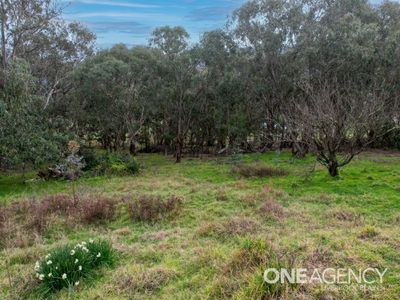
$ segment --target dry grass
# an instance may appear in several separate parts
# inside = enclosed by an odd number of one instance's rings
[[[269,177],[284,176],[289,174],[286,170],[282,169],[259,165],[236,165],[232,167],[231,172],[235,174],[239,174],[241,176],[245,178],[256,177]]]
[[[198,236],[217,236],[222,237],[237,236],[235,235],[241,236],[249,234],[256,232],[260,225],[252,219],[245,217],[233,217],[223,222],[213,222],[203,223],[197,231]]]
[[[27,247],[38,241],[43,234],[51,227],[71,228],[78,224],[95,224],[113,219],[115,215],[115,207],[118,202],[107,198],[95,195],[88,195],[84,197],[73,197],[62,194],[58,194],[39,199],[30,199],[13,202],[7,206],[0,207],[0,246],[4,247],[6,244],[10,247]]]
[[[138,199],[128,204],[129,213],[132,219],[136,221],[150,222],[154,222],[169,218],[177,213],[181,207],[182,203],[182,198],[175,196],[171,196],[165,199],[160,196],[150,195],[140,195]]]
[[[355,225],[360,225],[363,223],[363,219],[361,215],[356,213],[352,211],[341,209],[343,210],[332,210],[327,212],[326,215],[327,217],[331,217],[339,221],[344,222],[351,222],[357,224]]]
[[[159,290],[175,277],[177,276],[177,272],[174,270],[168,269],[161,267],[154,267],[133,275],[127,274],[123,274],[122,277],[117,279],[116,285],[118,285],[120,289],[130,294],[142,293],[149,294]]]
[[[379,235],[379,232],[377,231],[375,227],[371,226],[367,226],[363,228],[358,236],[361,239],[370,239],[375,237]]]
[[[276,220],[282,220],[287,214],[287,210],[278,203],[271,197],[270,197],[259,207],[258,212],[263,216],[272,218]]]

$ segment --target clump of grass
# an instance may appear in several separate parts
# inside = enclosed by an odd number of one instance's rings
[[[99,198],[95,200],[87,199],[80,204],[81,214],[81,218],[83,222],[87,224],[98,223],[112,220],[115,216],[116,210],[116,202],[110,199],[103,199]]]
[[[137,273],[133,275],[127,275],[123,276],[122,280],[118,277],[118,285],[122,291],[126,291],[130,293],[142,293],[149,294],[155,292],[159,290],[174,278],[177,274],[175,270],[168,269],[161,267],[155,267],[146,270],[143,272]]]
[[[240,164],[242,165],[236,165],[232,167],[231,172],[235,174],[239,174],[241,176],[246,178],[253,177],[269,177],[284,176],[288,174],[288,172],[287,171],[283,169],[260,165],[246,165]]]
[[[362,221],[362,219],[360,215],[348,210],[335,210],[327,213],[328,216],[331,216],[336,219],[343,222],[350,222],[361,223]]]
[[[69,245],[56,249],[48,254],[46,257],[36,262],[35,268],[37,280],[39,285],[37,290],[38,294],[44,295],[48,295],[64,288],[72,289],[80,284],[83,279],[90,279],[96,269],[102,266],[111,266],[115,261],[116,255],[110,243],[103,240],[90,240],[87,242],[84,241],[73,246]]]
[[[102,222],[111,220],[115,215],[117,201],[102,197],[89,195],[82,197],[74,197],[62,194],[58,194],[39,199],[32,199],[16,201],[7,206],[1,206],[0,211],[0,246],[5,247],[6,239],[15,241],[13,246],[25,245],[29,245],[34,237],[39,237],[50,227],[49,224],[61,224],[64,228],[73,226],[79,223],[89,224]]]
[[[225,191],[220,189],[220,190],[217,191],[216,198],[217,201],[228,201],[229,199],[226,192]]]
[[[250,234],[256,232],[259,227],[258,223],[251,219],[246,217],[233,217],[224,222],[211,222],[203,224],[198,230],[197,232],[199,236],[209,236],[228,237],[238,235],[238,236],[243,235]]]
[[[290,268],[289,263],[285,262],[267,242],[263,240],[253,239],[245,239],[240,248],[234,253],[226,264],[222,269],[214,285],[211,289],[212,296],[218,299],[233,299],[283,299],[290,289],[289,285],[285,283],[268,284],[264,281],[263,276],[265,269],[270,268]]]
[[[259,195],[258,193],[248,194],[244,195],[241,199],[242,201],[245,205],[246,206],[252,207],[256,206],[258,201],[259,201]]]
[[[171,196],[165,199],[160,196],[148,195],[142,195],[136,200],[132,202],[128,205],[130,215],[132,219],[136,221],[151,222],[155,222],[169,217],[177,213],[181,207],[182,203],[182,198],[175,196]]]
[[[373,238],[379,235],[379,233],[376,229],[375,227],[371,226],[365,226],[361,231],[359,235],[359,238],[364,239]]]
[[[266,217],[270,217],[274,219],[279,220],[286,216],[286,209],[283,207],[278,203],[271,197],[269,197],[259,208],[258,210],[260,214]]]

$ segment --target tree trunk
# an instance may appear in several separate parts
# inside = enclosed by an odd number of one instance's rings
[[[338,163],[335,161],[331,162],[330,161],[328,168],[330,176],[335,177],[337,177],[339,175],[338,168]]]
[[[4,0],[2,0],[1,3],[1,42],[2,46],[1,47],[2,60],[2,64],[4,71],[6,68],[7,63],[6,50],[6,43],[5,32],[6,14],[4,4]]]
[[[136,150],[136,146],[134,141],[132,138],[130,141],[129,151],[131,155],[135,155],[137,154]]]

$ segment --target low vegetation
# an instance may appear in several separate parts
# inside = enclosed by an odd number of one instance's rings
[[[140,176],[81,178],[76,181],[76,194],[71,193],[71,183],[63,181],[51,181],[49,186],[37,181],[15,186],[20,196],[1,195],[0,224],[2,248],[0,255],[0,298],[9,299],[17,298],[37,299],[39,291],[44,292],[50,288],[37,278],[32,269],[38,259],[43,266],[45,256],[65,248],[65,255],[84,240],[87,244],[94,236],[96,241],[109,241],[119,258],[110,268],[101,268],[74,281],[79,281],[78,287],[51,288],[51,297],[60,298],[94,299],[98,297],[146,299],[196,298],[201,299],[325,299],[395,299],[398,293],[397,274],[400,270],[397,252],[400,242],[398,235],[399,198],[398,191],[400,156],[396,153],[374,153],[361,157],[342,170],[342,179],[331,179],[320,166],[312,174],[305,176],[314,165],[312,156],[294,161],[289,153],[269,153],[261,155],[240,155],[243,164],[259,164],[290,171],[284,176],[242,178],[231,172],[231,163],[224,158],[208,160],[195,159],[177,164],[161,155],[138,155],[138,161],[145,166]],[[356,270],[370,265],[389,269],[379,289],[362,289],[357,286],[293,285],[266,285],[262,277],[264,268],[273,266],[318,268],[337,267],[349,267]]]
[[[83,241],[73,246],[71,245],[56,249],[52,251],[39,261],[36,262],[35,268],[36,276],[39,285],[36,292],[40,295],[47,296],[53,292],[66,288],[70,290],[76,288],[91,276],[93,276],[96,269],[102,266],[112,266],[116,259],[116,255],[109,242],[101,240],[91,240]]]

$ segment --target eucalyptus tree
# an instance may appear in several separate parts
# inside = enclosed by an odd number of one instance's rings
[[[188,44],[189,34],[181,27],[173,27],[165,26],[154,30],[150,42],[152,46],[160,50],[162,55],[161,59],[161,68],[163,84],[163,90],[165,93],[160,106],[164,111],[164,118],[163,123],[173,127],[175,131],[175,152],[176,162],[180,162],[182,157],[186,136],[189,130],[193,115],[194,108],[203,88],[202,76],[199,67],[199,62],[193,50],[189,49]]]
[[[35,88],[35,94],[45,95],[43,107],[47,107],[53,96],[66,91],[63,82],[69,72],[88,55],[92,54],[95,38],[94,34],[77,22],[67,22],[62,19],[63,8],[56,0],[0,0],[0,13],[2,70],[5,70],[11,61],[21,57],[30,64],[32,72],[38,82]]]
[[[62,155],[62,147],[65,141],[65,136],[54,127],[54,122],[50,122],[42,112],[42,98],[32,93],[35,87],[35,80],[30,71],[29,64],[24,61],[19,59],[14,59],[8,66],[4,75],[7,81],[7,86],[0,91],[0,167],[8,169],[22,168],[24,172],[27,166],[36,166],[44,162],[55,161]]]

